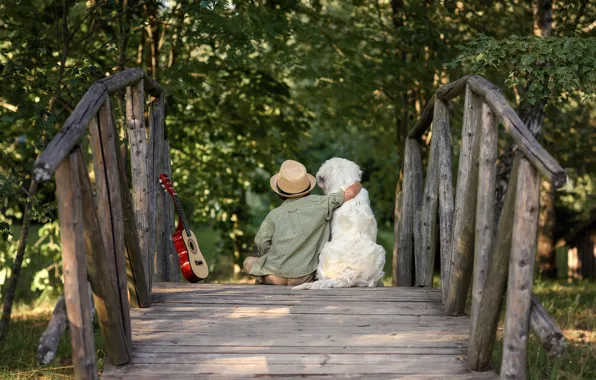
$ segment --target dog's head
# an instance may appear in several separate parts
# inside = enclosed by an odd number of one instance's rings
[[[329,194],[337,191],[341,189],[345,189],[354,183],[360,181],[362,173],[358,165],[351,161],[341,158],[331,158],[324,163],[317,172],[316,177],[318,186],[322,189],[325,194]]]

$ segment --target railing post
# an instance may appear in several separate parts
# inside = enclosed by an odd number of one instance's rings
[[[478,127],[478,138],[480,143],[479,154],[478,183],[477,202],[475,228],[473,276],[471,310],[471,336],[475,335],[478,314],[490,263],[490,255],[495,236],[495,201],[497,146],[498,140],[498,122],[493,111],[488,104],[483,103],[481,122]]]
[[[447,102],[442,100],[437,96],[435,99],[433,122],[433,134],[436,134],[438,141],[439,185],[439,229],[441,264],[441,275],[443,302],[445,302],[449,285],[449,281],[451,269],[450,244],[451,246],[453,217],[454,208],[452,174],[449,111]]]
[[[174,205],[171,197],[165,197],[164,206],[164,213],[165,217],[164,222],[164,245],[167,257],[167,269],[170,281],[175,282],[180,282],[180,268],[178,254],[172,241],[171,237],[175,230],[174,211]],[[170,152],[170,146],[166,128],[164,125],[163,163],[162,161],[164,171],[171,178],[172,174]]]
[[[415,218],[417,221],[417,234],[420,234],[420,216],[419,212],[422,200],[422,174],[420,154],[420,149],[417,142],[412,139],[406,139],[405,153],[403,171],[404,175],[401,202],[401,208],[399,222],[399,235],[397,253],[397,286],[412,286],[414,283],[413,279],[414,251],[414,240]],[[413,214],[418,213],[417,219]]]
[[[516,187],[516,197],[512,236],[511,256],[509,262],[509,275],[507,291],[503,355],[501,369],[501,378],[506,379],[526,379],[527,348],[530,323],[531,300],[533,280],[533,272],[536,246],[539,200],[539,183],[540,177],[535,169],[526,158],[521,158],[519,166],[518,179]]]
[[[422,203],[421,220],[421,239],[420,248],[422,249],[420,262],[426,262],[425,271],[421,270],[416,274],[416,284],[419,286],[432,287],[433,283],[434,265],[437,246],[437,227],[439,192],[439,184],[440,180],[439,173],[439,152],[438,135],[437,131],[433,129],[428,163]]]
[[[56,190],[58,201],[58,208],[61,232],[65,300],[71,335],[74,375],[75,379],[97,379],[97,375],[93,329],[87,282],[87,266],[85,254],[85,244],[83,230],[83,211],[81,193],[78,177],[78,165],[76,153],[72,153],[60,163],[56,171]]]
[[[476,216],[476,195],[478,179],[478,127],[481,116],[483,99],[471,91],[470,86],[466,86],[461,146],[459,159],[454,218],[453,223],[452,241],[450,247],[451,268],[449,280],[449,286],[445,303],[445,310],[447,315],[461,315],[464,311],[472,272],[474,248],[474,228]]]
[[[515,192],[521,155],[517,153],[514,161],[503,209],[499,219],[497,234],[490,253],[490,261],[482,297],[479,302],[477,317],[475,317],[475,330],[471,330],[468,352],[468,362],[469,368],[475,371],[488,371],[491,366],[491,359],[501,307],[507,274],[511,242],[513,218],[516,196]]]
[[[124,319],[128,313],[124,313],[120,301],[120,294],[118,284],[127,280],[117,278],[120,274],[116,269],[116,262],[114,257],[109,255],[104,244],[102,234],[90,181],[80,149],[77,149],[77,163],[82,196],[82,204],[85,211],[83,215],[85,244],[88,263],[88,277],[93,291],[95,308],[104,338],[108,360],[111,364],[120,365],[128,363],[131,358],[131,342],[125,328],[126,324]]]
[[[108,97],[96,116],[89,124],[90,142],[93,158],[94,171],[96,180],[97,198],[97,212],[100,223],[100,228],[105,248],[113,263],[117,288],[119,293],[120,307],[123,316],[124,328],[128,342],[131,338],[130,315],[127,288],[127,279],[125,258],[126,252],[123,229],[124,229],[121,198],[119,189],[121,185],[118,176],[116,160],[118,156],[115,146],[116,133],[112,121],[112,111],[110,99]]]
[[[150,177],[152,177],[151,158],[145,125],[144,110],[145,98],[144,94],[143,79],[126,89],[126,108],[127,130],[130,147],[130,161],[132,177],[132,190],[138,239],[144,266],[147,287],[151,293],[153,273],[153,260],[152,256],[155,232],[151,229],[155,224],[151,222],[155,206],[155,197],[151,198],[152,193],[151,188],[154,184],[150,183]]]
[[[155,210],[152,218],[150,214],[150,221],[154,224],[153,229],[156,233],[153,235],[154,243],[154,251],[152,252],[151,259],[155,264],[154,273],[154,281],[170,281],[169,277],[167,259],[168,261],[164,237],[167,233],[164,223],[164,212],[165,194],[157,184],[163,168],[164,123],[163,94],[160,97],[156,98],[150,103],[149,112],[149,145],[151,152],[148,167],[153,170],[149,173],[152,194],[155,204]]]

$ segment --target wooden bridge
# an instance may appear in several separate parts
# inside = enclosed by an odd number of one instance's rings
[[[499,374],[502,379],[526,379],[527,340],[531,329],[551,355],[559,355],[565,347],[563,336],[532,293],[533,268],[537,225],[539,175],[561,188],[567,179],[560,165],[540,146],[497,88],[479,76],[468,76],[438,89],[407,137],[402,189],[397,201],[395,262],[398,288],[359,288],[293,292],[287,288],[250,285],[180,284],[176,255],[169,237],[173,231],[172,205],[156,187],[159,172],[171,173],[162,87],[138,69],[129,69],[99,81],[90,88],[35,165],[34,174],[37,181],[50,180],[55,173],[62,241],[66,306],[72,340],[75,378],[97,379],[95,348],[87,282],[91,285],[97,316],[104,336],[107,358],[103,375],[105,379],[212,378],[342,378],[483,379],[498,378],[490,363],[503,297],[506,293],[504,347]],[[518,146],[503,210],[497,219],[494,207],[497,149],[497,128],[499,121]],[[464,116],[456,188],[453,184],[448,100],[465,93]],[[111,95],[125,99],[126,129],[130,148],[131,186],[119,141]],[[80,145],[88,130],[93,161],[95,185],[90,182]],[[420,139],[433,123],[426,179],[423,175]],[[441,289],[432,289],[434,255],[441,258]],[[463,314],[471,290],[470,319]],[[145,118],[146,92],[150,96],[147,124]]]

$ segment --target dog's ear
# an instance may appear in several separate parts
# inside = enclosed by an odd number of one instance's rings
[[[324,186],[325,184],[325,178],[319,173],[318,172],[316,176],[317,184],[322,190],[325,190]]]

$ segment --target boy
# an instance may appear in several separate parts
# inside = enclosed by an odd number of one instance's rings
[[[352,185],[345,190],[326,196],[309,195],[316,185],[315,177],[307,173],[305,166],[296,161],[288,160],[281,165],[279,173],[273,176],[270,181],[271,188],[284,200],[281,206],[271,211],[264,220],[255,238],[255,242],[259,252],[258,257],[247,257],[244,262],[244,271],[257,278],[257,283],[294,286],[314,280],[319,254],[324,244],[329,241],[330,233],[329,222],[334,210],[358,195],[362,187],[358,182]]]

